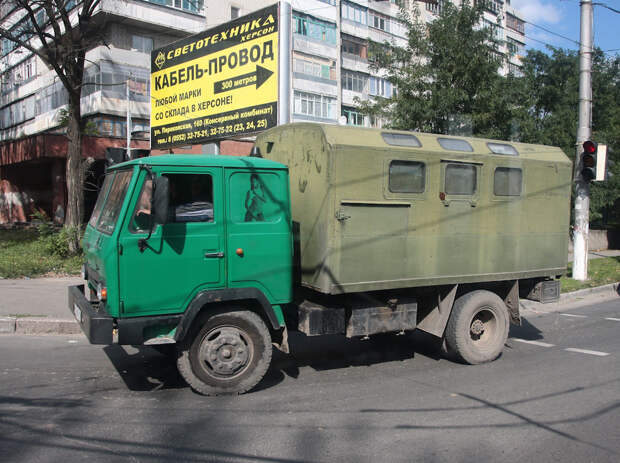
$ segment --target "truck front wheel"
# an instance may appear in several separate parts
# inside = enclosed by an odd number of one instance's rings
[[[479,290],[465,294],[458,298],[454,304],[445,332],[445,343],[448,353],[469,364],[478,364],[491,361],[499,356],[507,339],[509,328],[508,311],[503,301],[495,294],[489,291]]]
[[[218,395],[241,394],[251,389],[262,379],[269,367],[272,353],[271,336],[263,320],[255,313],[248,311],[229,311],[212,315],[182,344],[177,362],[179,372],[194,391],[206,395]]]

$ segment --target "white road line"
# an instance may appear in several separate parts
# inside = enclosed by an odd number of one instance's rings
[[[564,313],[560,313],[560,315],[567,316],[567,317],[582,318],[587,318],[587,316],[583,315],[572,314]]]
[[[530,344],[542,347],[554,347],[554,344],[551,344],[538,341],[528,340],[517,338],[513,338],[513,340],[519,342],[523,343]]]
[[[571,352],[580,353],[598,356],[606,356],[610,355],[609,353],[597,351],[583,349],[571,348],[566,348],[563,350]]]
[[[603,319],[606,319],[604,320],[616,321],[620,321],[620,318],[607,317]]]

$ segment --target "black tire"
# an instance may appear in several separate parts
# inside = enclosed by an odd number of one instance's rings
[[[272,355],[271,336],[263,320],[254,312],[238,310],[213,314],[181,344],[177,365],[180,374],[194,391],[207,396],[241,394],[251,389],[263,378],[269,367]]]
[[[483,290],[476,290],[459,297],[454,304],[445,332],[445,345],[450,356],[469,364],[479,364],[495,360],[501,353],[509,332],[509,320],[508,311],[503,301],[494,293]]]

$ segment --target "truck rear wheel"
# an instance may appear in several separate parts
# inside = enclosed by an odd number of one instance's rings
[[[241,394],[251,389],[262,379],[269,367],[272,353],[271,336],[263,320],[255,313],[248,311],[232,311],[215,314],[209,317],[199,329],[182,344],[177,363],[179,372],[194,391],[204,395],[218,395]]]
[[[508,311],[503,301],[495,294],[489,291],[477,290],[466,294],[458,298],[454,304],[445,332],[445,342],[448,353],[469,364],[478,364],[488,362],[497,358],[502,351],[508,335],[509,327]]]

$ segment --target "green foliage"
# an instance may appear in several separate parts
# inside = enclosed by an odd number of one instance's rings
[[[579,75],[579,60],[577,52],[568,50],[549,48],[549,54],[538,51],[529,50],[523,61],[523,76],[521,84],[524,94],[522,100],[520,141],[560,146],[569,157],[574,160],[576,153],[575,141],[578,122]],[[591,182],[590,218],[591,226],[595,228],[606,228],[620,225],[620,86],[620,57],[606,57],[599,49],[593,54],[592,75],[593,102],[592,113],[592,139],[600,144],[607,144],[610,176],[605,182]]]
[[[93,136],[98,136],[99,134],[97,127],[95,122],[91,120],[83,121],[79,122],[84,124],[82,131],[84,135]],[[70,117],[70,111],[66,108],[61,108],[59,111],[59,121],[61,127],[67,127],[69,123]]]
[[[82,254],[63,258],[49,253],[46,240],[40,236],[37,230],[31,229],[24,230],[0,230],[0,278],[12,278],[33,277],[45,275],[72,274],[78,274],[83,260]]]
[[[68,257],[74,254],[80,255],[81,251],[77,253],[72,253],[69,244],[72,239],[80,243],[82,235],[80,227],[57,227],[52,223],[44,212],[38,211],[33,214],[33,220],[36,224],[35,226],[38,233],[38,239],[43,246],[44,251],[49,255],[64,258]]]

